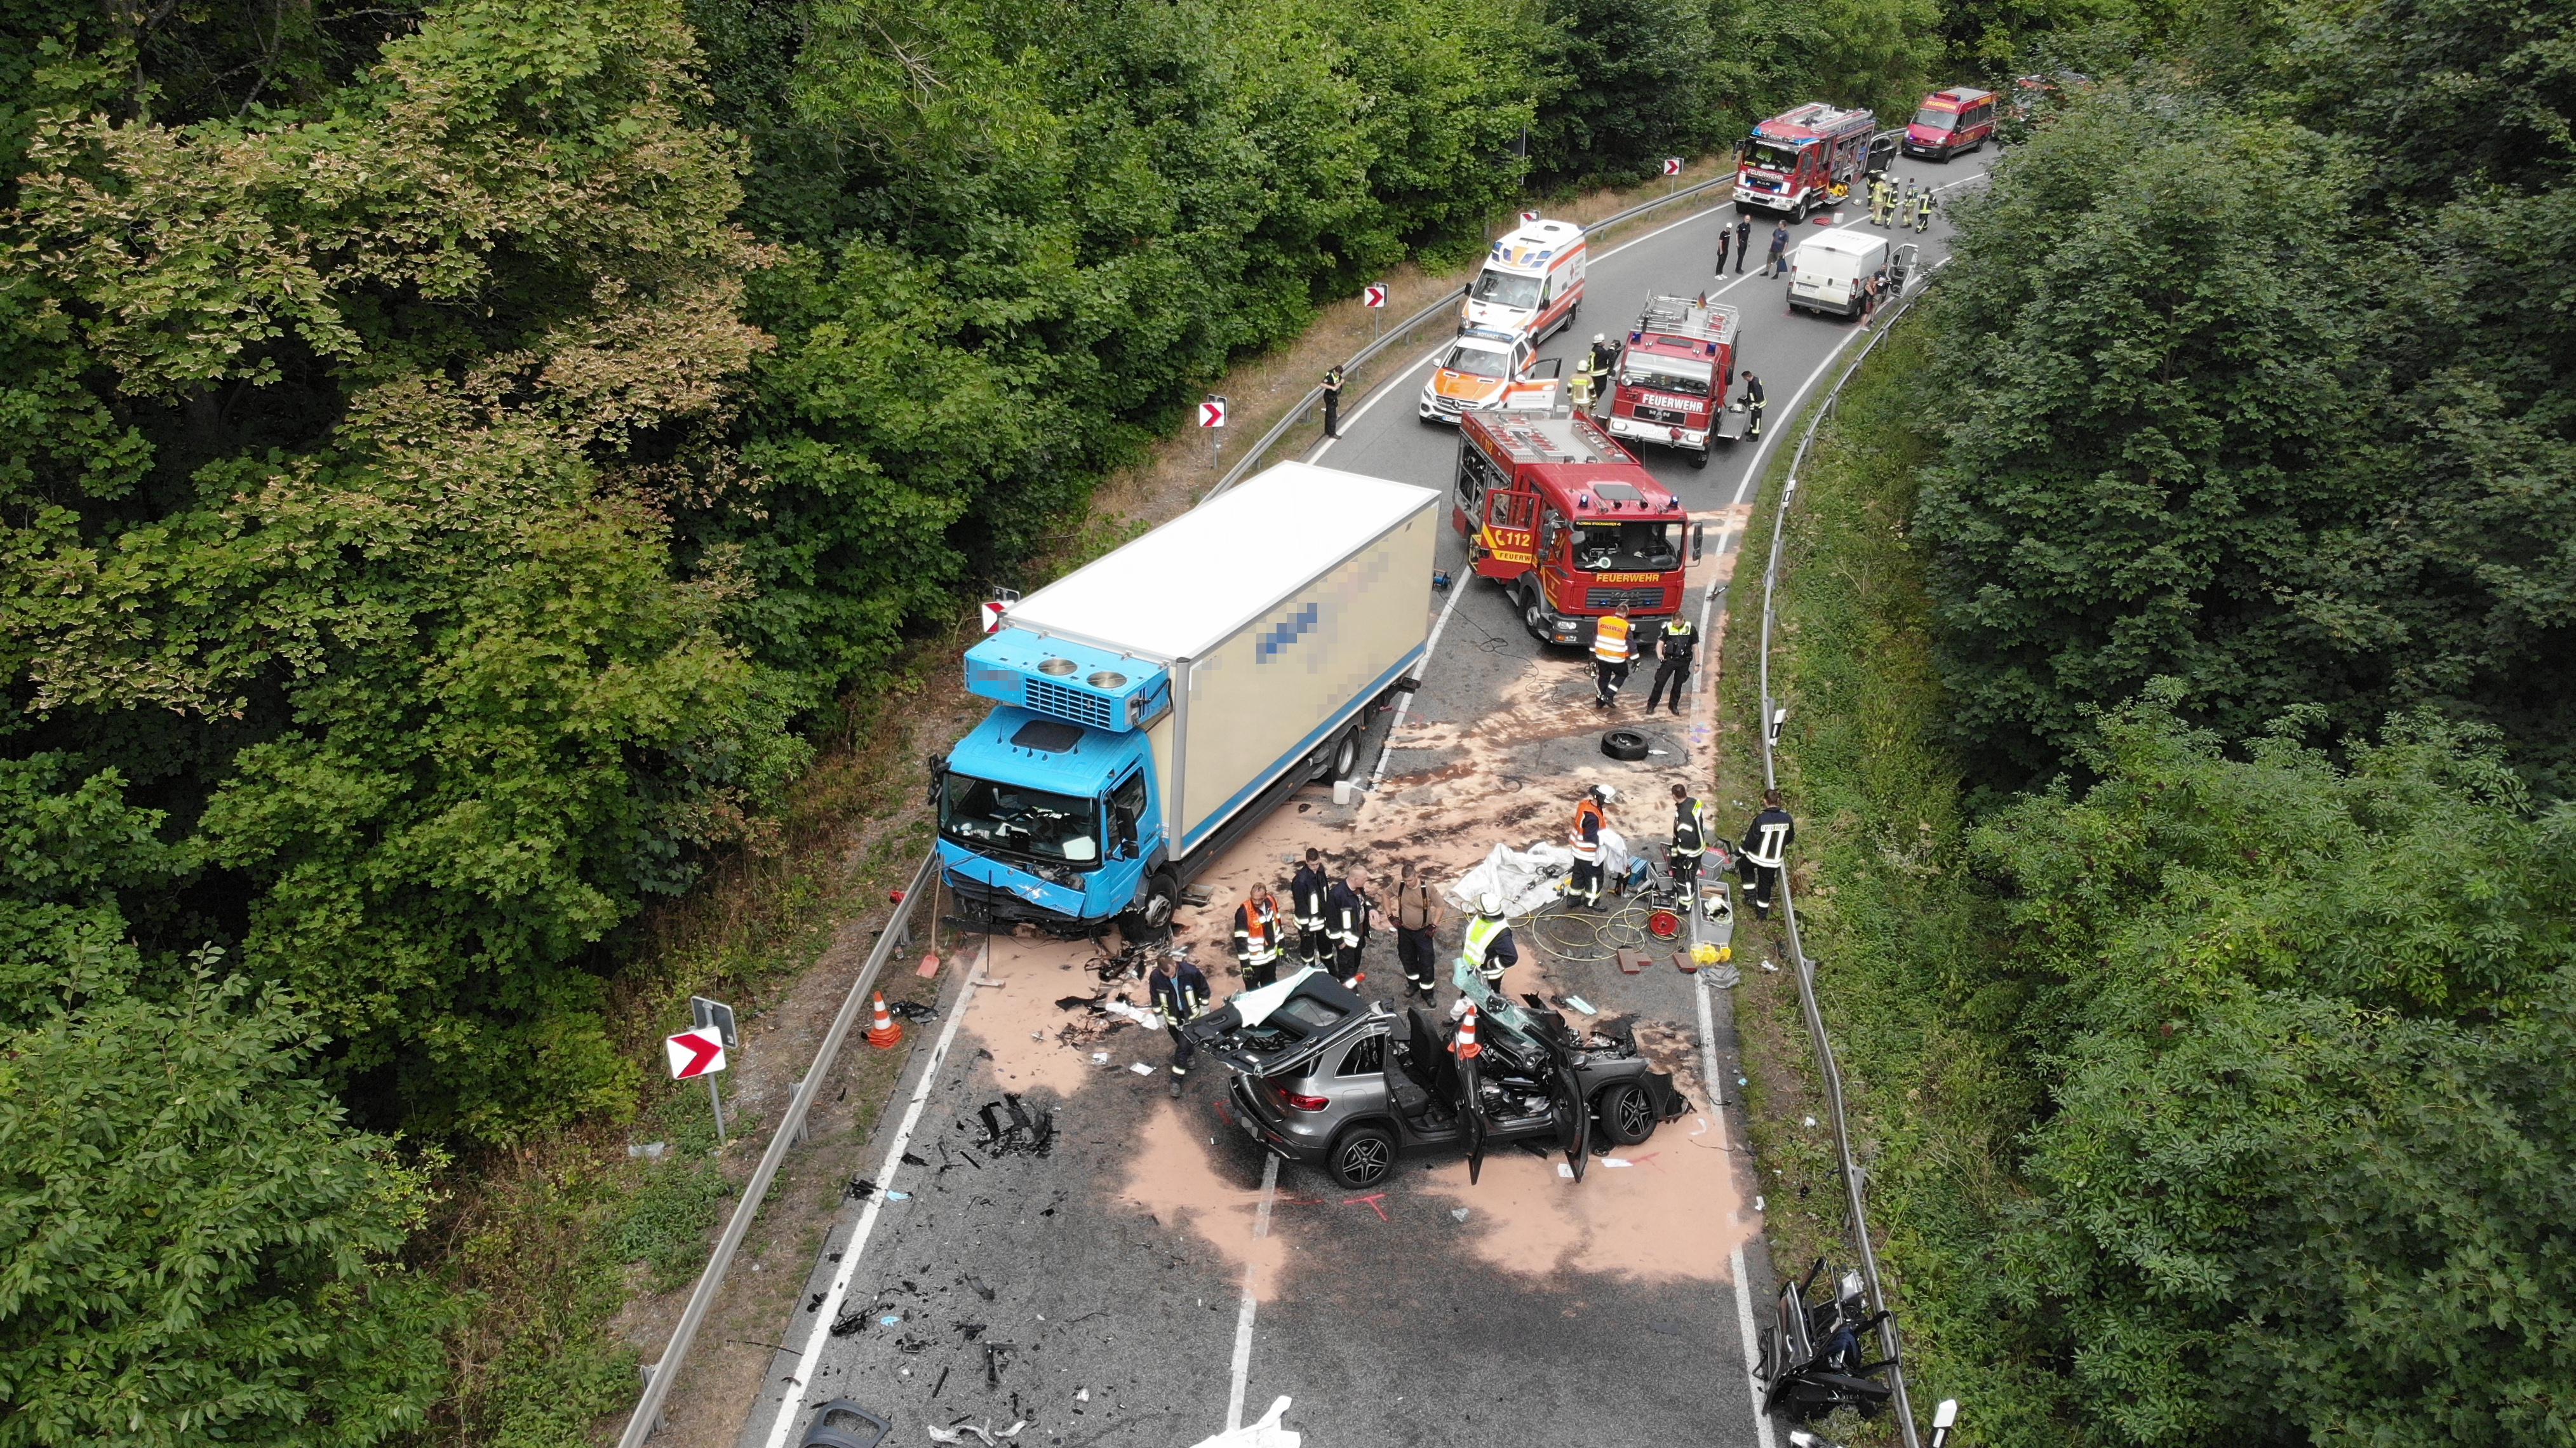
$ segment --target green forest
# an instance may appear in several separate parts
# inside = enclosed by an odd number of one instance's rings
[[[1981,1441],[2018,1446],[2576,1444],[2576,1133],[2576,385],[2576,316],[2564,263],[2576,210],[2576,78],[2568,7],[2370,1],[2111,18],[2061,36],[2051,104],[1957,217],[1955,260],[1859,381],[1798,498],[1787,689],[1808,729],[1786,756],[1819,848],[1802,917],[1872,1151],[1873,1218],[1896,1276],[1916,1398],[1960,1396]]]

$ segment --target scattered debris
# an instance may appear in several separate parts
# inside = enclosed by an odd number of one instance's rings
[[[978,1277],[970,1273],[963,1276],[962,1281],[984,1300],[989,1302],[996,1299],[996,1291],[982,1283]]]
[[[927,1160],[911,1152],[907,1151],[900,1154],[900,1160],[905,1164],[917,1166],[928,1166]]]
[[[940,1394],[952,1368],[944,1366],[940,1375],[929,1396],[934,1399]]]
[[[935,1019],[936,1011],[932,1006],[907,1000],[888,1002],[889,1013],[916,1023],[926,1022]]]
[[[1464,1223],[1470,1218],[1470,1209],[1466,1208],[1453,1209],[1450,1214],[1456,1222]]]
[[[1301,1448],[1302,1434],[1281,1427],[1280,1418],[1292,1400],[1284,1396],[1277,1399],[1259,1420],[1203,1440],[1194,1448]]]
[[[655,1141],[656,1142],[628,1144],[627,1153],[630,1158],[652,1160],[659,1160],[669,1151],[667,1142]]]
[[[1136,1074],[1149,1076],[1153,1074],[1153,1067],[1142,1061],[1131,1064],[1130,1070]]]
[[[987,1103],[976,1113],[986,1135],[976,1144],[995,1157],[1018,1152],[1043,1157],[1050,1153],[1055,1136],[1055,1124],[1052,1115],[1033,1116],[1023,1107],[1017,1094],[1006,1093],[1001,1100]],[[1008,1125],[1001,1118],[1006,1112],[1009,1118]]]
[[[844,1191],[845,1199],[865,1200],[877,1190],[876,1184],[871,1180],[854,1174]]]

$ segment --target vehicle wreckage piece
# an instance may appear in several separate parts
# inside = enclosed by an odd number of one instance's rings
[[[1763,1328],[1756,1379],[1764,1385],[1764,1411],[1801,1423],[1811,1423],[1845,1406],[1872,1417],[1892,1398],[1893,1389],[1875,1378],[1897,1364],[1897,1358],[1863,1362],[1862,1340],[1890,1316],[1886,1310],[1865,1314],[1865,1287],[1859,1271],[1844,1272],[1835,1296],[1810,1305],[1807,1295],[1827,1268],[1820,1256],[1804,1279],[1782,1283],[1772,1325]]]

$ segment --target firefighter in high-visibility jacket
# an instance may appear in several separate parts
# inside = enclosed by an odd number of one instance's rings
[[[1344,880],[1334,883],[1327,895],[1327,928],[1333,953],[1329,966],[1335,978],[1348,987],[1365,978],[1360,965],[1372,928],[1383,921],[1367,888],[1369,881],[1363,865],[1352,863]]]
[[[1266,883],[1256,882],[1234,914],[1235,948],[1245,988],[1252,989],[1274,984],[1283,935],[1275,898]]]
[[[1311,847],[1305,851],[1303,863],[1291,880],[1291,905],[1300,936],[1298,951],[1300,963],[1306,966],[1320,966],[1329,960],[1330,946],[1325,923],[1325,899],[1332,881],[1322,862],[1319,850]]]
[[[1499,992],[1505,970],[1518,963],[1516,946],[1499,894],[1486,890],[1475,902],[1475,916],[1468,922],[1462,936],[1461,952],[1453,972],[1453,982],[1461,993],[1462,1006],[1477,987],[1486,992]]]
[[[1596,707],[1606,710],[1614,706],[1619,691],[1628,677],[1632,652],[1632,625],[1626,606],[1620,606],[1611,614],[1597,620],[1592,648],[1596,672],[1597,696]]]
[[[1212,996],[1206,978],[1184,950],[1176,949],[1156,964],[1148,979],[1149,998],[1160,1013],[1176,1047],[1171,1063],[1170,1095],[1177,1098],[1183,1094],[1183,1082],[1196,1050],[1182,1028],[1204,1010]]]
[[[1871,223],[1883,228],[1888,226],[1893,197],[1893,185],[1883,176],[1872,176],[1870,190]]]
[[[1598,908],[1604,882],[1601,834],[1606,822],[1604,804],[1616,796],[1608,786],[1595,786],[1578,801],[1569,835],[1569,844],[1574,857],[1572,898],[1580,898],[1587,907]]]
[[[1696,885],[1709,836],[1703,803],[1682,783],[1672,785],[1675,816],[1669,853],[1674,881],[1687,898],[1696,894]]]
[[[1785,851],[1794,840],[1794,821],[1783,806],[1780,792],[1775,788],[1763,791],[1763,809],[1752,819],[1742,842],[1738,868],[1752,898],[1758,918],[1768,918],[1785,858]]]
[[[1586,351],[1578,360],[1569,385],[1569,393],[1572,404],[1577,411],[1589,413],[1591,407],[1595,385],[1595,379],[1592,352]]]

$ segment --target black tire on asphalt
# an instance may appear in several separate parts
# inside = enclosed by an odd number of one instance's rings
[[[1634,1082],[1622,1082],[1605,1089],[1596,1099],[1597,1116],[1608,1139],[1617,1145],[1634,1145],[1651,1137],[1658,1124],[1654,1103],[1645,1091]]]
[[[1641,761],[1648,757],[1649,747],[1647,737],[1639,730],[1620,728],[1608,731],[1602,736],[1601,750],[1607,757],[1625,762]]]
[[[1709,450],[1704,447],[1690,454],[1689,465],[1695,469],[1702,469],[1708,465],[1710,457]]]
[[[1362,1125],[1350,1129],[1335,1141],[1327,1162],[1327,1170],[1337,1185],[1350,1189],[1364,1189],[1381,1183],[1391,1171],[1394,1161],[1394,1140],[1382,1127]]]
[[[1359,729],[1353,728],[1344,732],[1332,747],[1331,760],[1327,772],[1327,779],[1340,780],[1351,778],[1357,766],[1360,750]]]
[[[1525,587],[1516,595],[1521,611],[1522,623],[1533,639],[1544,645],[1549,642],[1541,606],[1533,591]]]

